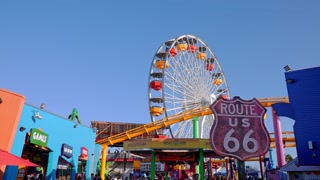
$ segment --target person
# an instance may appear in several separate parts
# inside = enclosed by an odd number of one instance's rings
[[[35,180],[35,173],[34,172],[32,173],[31,174],[29,177],[30,180]]]
[[[39,166],[40,167],[36,167],[34,178],[36,180],[42,180],[43,178],[43,168]]]
[[[80,174],[78,174],[77,179],[77,180],[81,180],[82,178]]]
[[[199,174],[195,173],[193,176],[193,180],[199,180]]]
[[[146,176],[148,180],[150,180],[150,176],[149,172],[146,172]]]
[[[42,180],[43,180],[43,174],[41,172],[39,175],[39,179]]]
[[[100,176],[97,174],[95,174],[95,176],[94,180],[102,180]]]
[[[147,176],[145,172],[142,177],[142,180],[149,180],[148,176]]]
[[[180,180],[188,180],[189,177],[185,171],[186,170],[182,170],[181,172],[181,176]]]
[[[91,173],[91,180],[94,180],[95,177],[93,173]]]
[[[164,180],[163,176],[159,173],[156,173],[156,176],[158,180]]]

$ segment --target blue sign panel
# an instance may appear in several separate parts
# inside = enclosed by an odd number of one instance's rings
[[[73,151],[73,150],[72,146],[71,146],[67,144],[62,144],[61,155],[62,156],[64,156],[68,158],[72,157]]]
[[[289,104],[281,103],[272,105],[278,115],[288,117],[294,119],[295,123],[293,128],[296,142],[297,153],[299,162],[299,165],[311,166],[312,165],[320,165],[320,120],[320,108],[319,104],[320,100],[320,66],[312,68],[294,71],[290,71],[285,73],[285,81],[287,85],[287,89],[290,103]]]

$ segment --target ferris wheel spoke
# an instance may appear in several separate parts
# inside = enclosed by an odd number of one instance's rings
[[[176,131],[175,131],[174,135],[180,137],[189,137],[191,136],[190,132],[192,132],[191,129],[192,131],[191,127],[192,127],[190,124],[190,119],[189,121],[185,121],[178,124],[180,126],[178,126]]]
[[[159,111],[150,111],[151,120],[155,121],[164,117],[168,117],[175,114],[180,114],[184,111],[210,105],[221,95],[225,95],[226,97],[230,97],[227,83],[223,71],[217,58],[207,44],[198,37],[191,35],[184,35],[165,42],[158,50],[153,60],[150,70],[149,83],[152,84],[152,89],[150,86],[148,94],[150,107],[156,106],[163,107],[163,114],[160,107]],[[187,120],[175,124],[169,127],[173,131],[172,135],[175,137],[193,137],[193,120]],[[208,116],[199,117],[199,132],[201,133],[200,137],[208,137],[212,125],[214,121],[213,115],[206,115]]]
[[[186,84],[167,84],[166,87],[167,88],[174,92],[176,94],[181,94],[181,96],[187,96],[192,95],[193,97],[197,97],[198,94],[194,94],[199,91],[195,91],[197,90],[195,89],[188,88]],[[190,96],[189,98],[191,98]]]
[[[178,102],[171,102],[173,101],[167,103],[171,105],[172,106],[166,106],[166,110],[169,111],[174,110],[172,109],[176,110],[179,109],[179,111],[184,110],[188,110],[201,107],[201,103],[199,102],[182,101]]]
[[[195,94],[189,91],[182,91],[178,89],[171,89],[170,93],[171,92],[174,91],[174,95],[173,93],[171,94],[167,92],[167,93],[164,94],[168,96],[168,99],[173,99],[171,98],[177,97],[183,99],[193,99],[193,98]]]

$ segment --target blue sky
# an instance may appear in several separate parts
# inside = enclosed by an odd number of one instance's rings
[[[28,103],[38,106],[42,103],[46,104],[46,110],[67,118],[73,108],[77,108],[84,124],[89,125],[91,121],[104,121],[146,123],[151,122],[148,107],[148,80],[151,63],[156,51],[165,41],[186,34],[192,34],[202,39],[215,53],[224,71],[232,96],[238,96],[245,99],[287,96],[283,67],[288,64],[293,70],[319,66],[320,32],[320,2],[315,0],[303,1],[201,1],[164,0],[160,1],[70,1],[44,1],[37,0],[33,1],[0,1],[0,37],[1,87],[24,95]],[[293,120],[282,118],[283,130],[292,130]],[[267,120],[268,131],[273,132],[271,114]],[[293,149],[285,150],[294,153]]]

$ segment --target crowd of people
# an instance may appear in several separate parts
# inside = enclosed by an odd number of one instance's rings
[[[181,178],[178,180],[199,180],[199,174],[195,173],[196,174],[189,175],[183,170],[181,171],[182,175],[181,173]]]
[[[126,177],[123,179],[122,177],[108,176],[104,179],[109,180],[151,180],[150,175],[149,173],[146,173],[142,174],[137,177]],[[199,174],[196,173],[189,176],[183,171],[182,172],[181,178],[178,179],[181,180],[199,180]],[[163,173],[156,173],[155,178],[156,176],[156,180],[165,180],[165,174]],[[100,176],[97,174],[94,175],[92,172],[91,176],[91,180],[101,180]]]
[[[102,178],[97,174],[93,175],[95,174],[91,173],[91,180],[102,180]]]
[[[34,171],[30,171],[32,172],[27,174],[23,177],[23,180],[44,180],[45,178],[43,174],[43,170],[42,167],[37,167]]]

